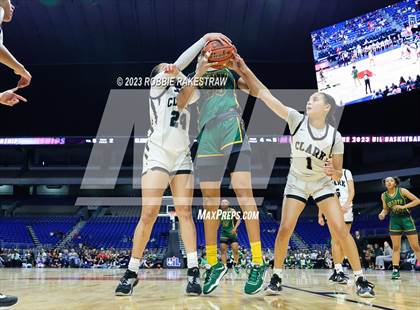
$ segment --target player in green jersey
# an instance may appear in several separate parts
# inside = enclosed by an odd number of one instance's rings
[[[214,213],[219,209],[221,181],[226,171],[229,175],[232,187],[236,195],[243,214],[258,213],[253,194],[251,172],[251,149],[245,129],[236,95],[238,89],[248,92],[246,77],[239,71],[239,77],[233,73],[237,69],[232,62],[227,68],[217,69],[210,68],[200,80],[199,89],[200,97],[196,103],[198,108],[199,116],[198,124],[199,128],[197,155],[195,160],[202,194],[204,207],[207,212]],[[250,243],[252,255],[252,267],[244,288],[245,294],[254,294],[263,289],[263,285],[266,267],[262,259],[259,219],[252,218],[244,218]],[[220,224],[219,219],[204,219],[204,226],[206,245],[206,251],[209,263],[211,267],[206,276],[203,288],[203,294],[209,294],[216,288],[227,271],[227,267],[217,260],[217,231]]]
[[[237,230],[240,224],[241,220],[239,215],[235,209],[231,208],[228,200],[224,199],[221,201],[221,205],[220,209],[224,212],[222,212],[220,220],[221,224],[220,245],[221,259],[223,264],[227,266],[227,253],[229,245],[231,246],[233,257],[233,268],[236,273],[239,273],[239,268],[238,264],[239,260],[239,247]]]
[[[420,204],[420,199],[418,198],[405,188],[398,187],[399,179],[395,177],[388,177],[383,180],[383,182],[387,190],[381,196],[383,208],[382,212],[378,215],[380,220],[384,220],[387,214],[390,214],[390,223],[389,227],[393,250],[393,254],[392,258],[393,268],[392,279],[395,280],[400,278],[399,268],[400,258],[401,238],[403,233],[405,233],[412,249],[415,253],[418,266],[420,259],[420,249],[416,227],[410,213],[410,209]]]

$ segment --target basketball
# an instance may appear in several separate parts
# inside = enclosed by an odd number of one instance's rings
[[[202,51],[203,54],[207,53],[209,50],[211,53],[208,60],[211,63],[218,63],[213,67],[217,69],[221,69],[225,67],[230,59],[231,59],[236,51],[236,47],[231,43],[225,40],[213,40],[208,42],[207,42]]]

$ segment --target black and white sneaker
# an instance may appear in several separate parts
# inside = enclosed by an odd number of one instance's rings
[[[276,274],[272,274],[274,275],[272,276],[269,284],[265,289],[266,296],[267,295],[279,295],[282,289],[282,281],[280,277]]]
[[[18,299],[16,296],[5,295],[1,293],[0,294],[0,308],[6,307],[10,307],[15,304],[17,303]]]
[[[120,280],[120,282],[115,291],[115,295],[118,296],[129,296],[133,293],[133,288],[138,284],[137,273],[134,272],[127,269],[124,275]]]
[[[375,292],[374,294],[373,288],[375,287],[374,284],[373,284],[369,282],[363,277],[359,277],[356,281],[356,292],[358,296],[367,298],[371,298],[375,297]]]
[[[338,274],[336,270],[334,268],[334,271],[332,275],[330,276],[329,281],[333,282],[337,282],[337,278]]]
[[[198,267],[193,267],[195,268],[189,268],[187,273],[188,277],[188,282],[186,290],[186,294],[189,295],[200,295],[202,292],[202,290],[200,282],[200,273]]]
[[[339,284],[347,284],[349,279],[344,273],[344,272],[340,271],[342,272],[337,273],[336,279],[335,283],[336,282]]]

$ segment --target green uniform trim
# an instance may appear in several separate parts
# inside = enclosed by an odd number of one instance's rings
[[[238,242],[238,239],[237,234],[233,234],[232,231],[234,228],[236,223],[235,218],[233,215],[236,211],[232,208],[229,208],[225,211],[223,211],[221,221],[221,229],[220,242],[222,243],[226,243],[230,244],[231,243]]]
[[[400,188],[398,186],[395,191],[394,195],[390,195],[388,192],[384,192],[384,200],[386,205],[390,210],[390,215],[389,230],[391,235],[400,235],[404,233],[409,235],[413,234],[417,234],[416,226],[409,210],[409,209],[398,210],[394,207],[398,205],[404,206],[407,202],[407,200],[402,193]]]
[[[242,144],[244,141],[244,130],[242,122],[239,117],[231,117],[213,126],[207,127],[203,130],[198,138],[197,158],[224,156],[224,150],[228,147],[235,144]]]
[[[236,95],[236,91],[237,87],[235,77],[229,69],[225,68],[224,69],[211,71],[206,72],[202,78],[206,82],[199,86],[200,92],[200,99],[196,102],[199,115],[198,126],[200,132],[207,123],[207,122],[221,114],[228,112],[233,108],[238,108],[239,104]]]

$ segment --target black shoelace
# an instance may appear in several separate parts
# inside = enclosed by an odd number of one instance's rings
[[[365,279],[364,279],[360,281],[359,285],[363,288],[373,288],[375,287],[373,283],[370,282]]]
[[[198,280],[198,278],[195,274],[192,278],[192,284],[198,284],[197,278]]]
[[[340,272],[339,275],[341,277],[344,279],[348,279],[346,280],[350,279],[342,272]]]
[[[205,280],[206,282],[210,280],[213,268],[212,268],[208,270],[207,270],[205,274]]]
[[[270,281],[270,285],[277,286],[277,282],[278,284],[280,280],[278,279],[281,279],[277,276],[275,277],[273,276]]]

